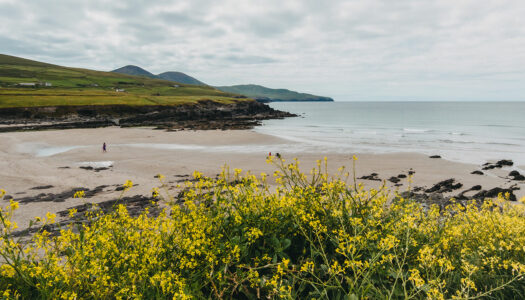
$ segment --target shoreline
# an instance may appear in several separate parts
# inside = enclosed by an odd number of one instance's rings
[[[0,133],[0,187],[15,199],[25,199],[14,218],[22,229],[32,217],[43,216],[47,212],[56,213],[86,202],[102,202],[116,199],[121,193],[117,188],[130,179],[135,185],[125,196],[151,196],[151,189],[160,185],[157,174],[163,174],[172,194],[178,194],[176,186],[191,176],[195,170],[213,178],[219,173],[224,165],[228,165],[232,173],[235,167],[258,175],[262,172],[271,175],[277,167],[266,163],[266,154],[279,152],[288,163],[294,158],[299,158],[301,170],[307,175],[316,162],[327,156],[329,173],[334,175],[339,167],[344,166],[352,174],[352,156],[357,155],[356,174],[359,182],[367,188],[379,188],[384,184],[392,191],[405,192],[410,184],[413,190],[425,191],[446,180],[454,179],[454,184],[461,183],[461,188],[442,189],[443,197],[451,197],[480,184],[483,191],[499,187],[503,188],[520,187],[514,193],[518,199],[525,196],[525,181],[510,180],[506,177],[510,169],[505,167],[484,171],[484,175],[470,174],[476,170],[480,170],[481,166],[430,158],[426,155],[415,153],[368,154],[362,153],[287,153],[285,147],[294,142],[248,130],[164,131],[147,128],[130,128],[108,127],[93,129],[74,129],[55,131],[37,131]],[[91,199],[74,199],[70,191],[75,188],[97,190]],[[37,156],[38,149],[47,149],[45,145],[69,150],[59,153]],[[108,143],[108,153],[102,153],[102,142]],[[468,191],[465,196],[473,196],[478,191]],[[408,183],[408,175],[413,172],[412,184]],[[59,201],[48,200],[54,197]]]

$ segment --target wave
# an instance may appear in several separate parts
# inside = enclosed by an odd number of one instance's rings
[[[433,130],[427,129],[410,128],[403,128],[403,131],[409,133],[423,133],[430,132]]]

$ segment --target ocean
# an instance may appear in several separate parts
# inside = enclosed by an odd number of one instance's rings
[[[270,104],[273,108],[290,112],[300,115],[299,117],[264,121],[263,126],[257,127],[255,131],[297,142],[289,144],[288,152],[302,152],[375,153],[414,152],[429,155],[439,155],[448,160],[477,164],[502,159],[511,159],[518,165],[525,166],[525,102],[311,102],[283,102]]]

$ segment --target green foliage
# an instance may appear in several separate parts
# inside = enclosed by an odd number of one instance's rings
[[[221,102],[242,101],[234,99],[232,94],[222,92],[209,86],[201,86],[182,84],[171,81],[107,72],[103,72],[84,69],[63,67],[0,54],[0,108],[9,107],[70,105],[104,105],[117,104],[140,105],[174,105],[208,99]],[[50,82],[53,86],[22,87],[18,83],[38,83]],[[125,92],[116,92],[115,89],[123,89]]]
[[[224,171],[219,179],[206,178],[196,171],[193,182],[187,182],[178,201],[171,196],[162,176],[160,189],[153,189],[154,196],[163,196],[169,207],[158,217],[149,216],[147,211],[137,218],[130,217],[123,205],[114,212],[103,216],[95,207],[89,215],[89,224],[63,229],[60,236],[53,237],[45,231],[36,235],[31,243],[23,244],[11,237],[10,232],[17,226],[9,219],[18,204],[12,201],[1,213],[3,234],[0,238],[0,252],[5,262],[0,268],[0,287],[5,294],[25,298],[187,298],[244,299],[260,298],[349,299],[472,298],[522,299],[525,295],[525,210],[523,206],[509,205],[502,199],[464,206],[456,203],[441,211],[437,206],[426,208],[417,203],[390,194],[385,190],[365,190],[359,185],[347,182],[349,176],[343,168],[337,176],[329,176],[320,161],[309,177],[299,171],[299,162],[277,161],[278,169],[274,175],[277,186],[268,186],[265,173],[258,177],[235,170],[234,175]],[[55,216],[48,214],[47,218],[36,222],[52,223]],[[128,190],[134,184],[128,181],[124,186]]]

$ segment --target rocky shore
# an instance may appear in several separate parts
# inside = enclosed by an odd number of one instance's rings
[[[264,104],[255,101],[243,100],[229,104],[220,103],[209,100],[203,100],[193,104],[185,104],[173,106],[138,106],[118,105],[96,106],[64,106],[42,107],[7,108],[0,109],[0,132],[6,132],[36,130],[86,128],[95,128],[113,126],[127,127],[148,126],[169,130],[180,130],[191,129],[195,130],[232,129],[249,129],[260,124],[262,120],[297,116],[290,113],[276,110]]]

